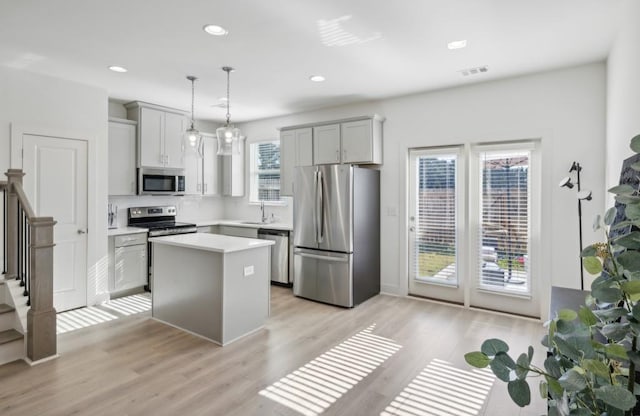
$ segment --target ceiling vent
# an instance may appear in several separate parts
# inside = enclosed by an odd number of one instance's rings
[[[475,75],[488,72],[488,66],[483,66],[464,69],[459,71],[462,75],[466,77],[466,76]]]

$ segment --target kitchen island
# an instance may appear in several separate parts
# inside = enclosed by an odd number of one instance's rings
[[[243,336],[262,328],[269,314],[270,278],[270,246],[272,241],[202,233],[193,233],[153,238],[148,241],[153,243],[153,256],[154,284],[152,296],[152,315],[155,319],[205,338],[221,345],[225,345]]]

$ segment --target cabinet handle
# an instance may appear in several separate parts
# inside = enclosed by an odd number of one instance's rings
[[[166,164],[169,165],[169,159],[170,161],[169,156],[170,155],[167,155],[165,156],[166,160]]]
[[[159,163],[164,164],[164,156],[165,155],[161,154],[159,156]]]
[[[135,193],[135,182],[132,181],[131,184],[131,192],[134,193]]]
[[[197,186],[197,192],[200,192],[201,190],[201,184],[198,183]]]
[[[347,157],[347,151],[345,150],[343,150],[343,161],[346,161]]]
[[[204,193],[208,192],[207,191],[207,189],[208,187],[206,183],[204,185]]]
[[[340,159],[340,151],[338,150],[336,150],[336,161],[339,161]]]

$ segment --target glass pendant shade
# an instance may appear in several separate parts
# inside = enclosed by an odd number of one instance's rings
[[[218,146],[217,155],[223,155],[240,154],[239,150],[238,145],[240,137],[240,130],[231,126],[227,126],[219,127],[216,131],[217,138],[218,142]]]
[[[199,157],[202,157],[201,153],[202,145],[202,137],[199,131],[192,126],[184,132],[184,140],[187,151],[191,151],[196,152]]]

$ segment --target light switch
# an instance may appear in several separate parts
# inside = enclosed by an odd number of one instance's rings
[[[254,274],[254,266],[252,265],[250,266],[248,266],[244,267],[244,277],[249,276]]]

